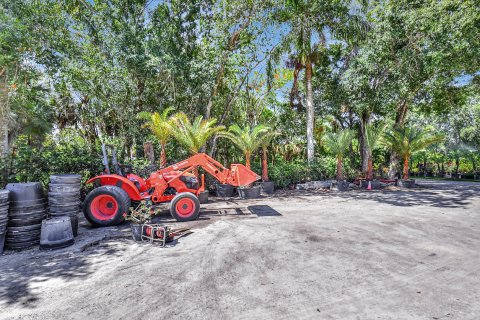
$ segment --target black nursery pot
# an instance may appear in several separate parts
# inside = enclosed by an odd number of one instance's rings
[[[415,186],[415,180],[411,179],[407,180],[399,179],[397,179],[395,184],[399,187],[410,188],[414,188]]]
[[[232,197],[234,193],[234,188],[232,185],[226,184],[217,184],[216,187],[216,195],[219,197],[227,198],[228,197]]]
[[[248,188],[239,188],[238,190],[240,198],[245,199],[250,199],[259,198],[260,196],[261,187],[259,186],[254,186],[256,187]]]
[[[198,194],[198,198],[200,203],[203,204],[208,202],[209,194],[209,192],[207,191],[203,191],[205,192],[202,192]]]
[[[333,181],[332,184],[331,189],[334,190],[343,191],[347,191],[349,188],[349,182],[347,181]]]
[[[261,183],[262,188],[264,193],[269,194],[273,194],[274,192],[274,182],[270,181],[265,181]]]

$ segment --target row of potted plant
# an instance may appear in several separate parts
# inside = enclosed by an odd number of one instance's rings
[[[235,124],[226,129],[224,126],[218,125],[216,119],[205,119],[201,116],[197,116],[192,122],[185,113],[179,112],[170,116],[174,108],[167,108],[161,113],[141,113],[139,116],[147,120],[144,127],[148,127],[158,140],[161,146],[160,165],[163,167],[167,165],[166,144],[172,138],[176,139],[180,144],[187,148],[192,155],[197,153],[204,149],[207,142],[210,138],[215,137],[214,142],[218,138],[225,138],[230,140],[235,146],[241,150],[245,158],[245,166],[251,170],[251,160],[252,154],[261,148],[262,152],[262,175],[263,187],[266,192],[271,192],[274,184],[269,181],[268,173],[267,158],[268,149],[273,138],[279,134],[270,127],[262,124],[256,126],[252,128],[248,125],[242,128]],[[251,198],[260,193],[260,188],[252,185],[239,188],[240,196]],[[198,175],[198,171],[194,170],[194,174]]]

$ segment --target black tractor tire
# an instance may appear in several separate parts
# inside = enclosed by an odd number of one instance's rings
[[[94,226],[101,227],[114,226],[120,224],[124,219],[124,214],[128,214],[131,205],[131,201],[125,190],[115,186],[102,186],[92,190],[86,197],[83,204],[83,210],[85,218]],[[116,203],[114,206],[114,212],[101,218],[99,218],[101,212],[92,212],[91,207],[96,198],[115,199]],[[113,208],[107,208],[110,210]]]
[[[172,216],[178,221],[182,222],[195,220],[198,218],[200,211],[200,203],[198,198],[193,194],[188,192],[184,192],[176,195],[172,200],[170,204],[170,211]]]

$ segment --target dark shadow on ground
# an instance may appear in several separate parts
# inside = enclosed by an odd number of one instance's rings
[[[85,252],[57,254],[53,250],[50,254],[40,255],[27,253],[0,256],[0,304],[21,304],[25,307],[34,308],[39,301],[39,297],[32,291],[36,283],[41,283],[53,278],[66,280],[86,278],[96,270],[89,257],[94,254],[106,255],[110,257],[121,256],[122,250],[108,246],[91,246]]]
[[[282,216],[280,213],[269,206],[267,205],[254,205],[252,206],[248,206],[247,208],[254,214],[255,214],[260,217],[271,216]]]
[[[416,188],[408,189],[398,189],[392,190],[384,189],[368,191],[364,189],[358,189],[341,192],[342,191],[314,190],[303,190],[281,191],[276,193],[274,197],[279,198],[285,197],[290,198],[307,200],[311,196],[339,197],[348,200],[370,200],[397,206],[405,207],[420,206],[429,206],[441,208],[465,208],[471,203],[471,199],[480,195],[480,184],[469,183],[451,182],[444,183],[425,181],[421,181]]]

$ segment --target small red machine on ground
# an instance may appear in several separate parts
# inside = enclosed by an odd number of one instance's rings
[[[118,165],[115,153],[112,147],[112,164],[117,172],[111,175],[105,144],[103,147],[105,172],[87,181],[87,185],[92,183],[95,187],[86,197],[83,205],[84,215],[89,222],[97,226],[111,226],[120,223],[124,218],[124,214],[128,212],[132,201],[138,201],[149,200],[154,204],[162,203],[171,201],[170,206],[170,212],[177,221],[190,221],[198,218],[200,209],[199,194],[204,191],[204,181],[200,184],[197,178],[191,171],[196,167],[201,167],[221,183],[236,186],[244,186],[254,182],[261,177],[241,164],[234,164],[228,169],[214,159],[203,153],[197,154],[187,159],[152,173],[147,180],[132,173],[131,167]]]

